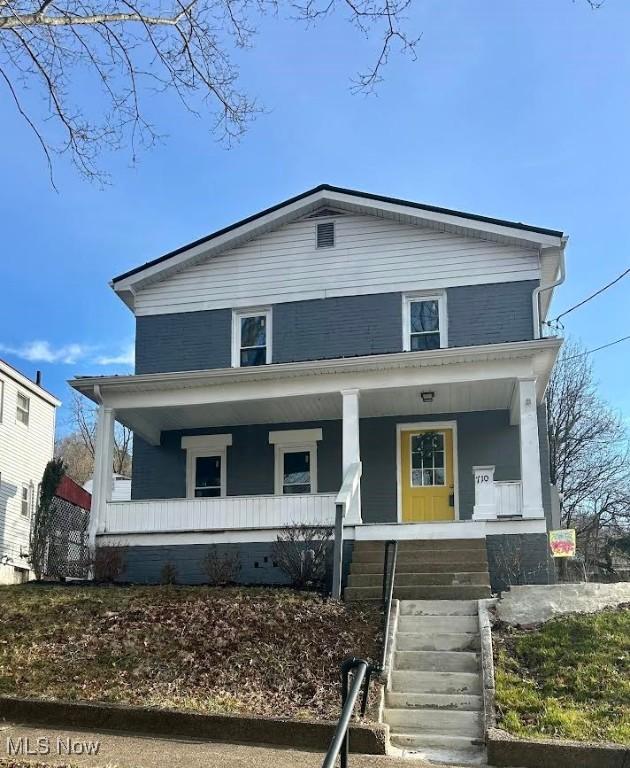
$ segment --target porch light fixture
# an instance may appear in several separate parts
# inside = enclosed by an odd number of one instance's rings
[[[433,391],[421,391],[420,395],[423,402],[428,403],[429,403],[433,402],[435,394]]]

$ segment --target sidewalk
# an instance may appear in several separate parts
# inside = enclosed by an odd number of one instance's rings
[[[182,768],[320,768],[324,754],[285,749],[207,742],[124,735],[108,732],[94,732],[56,729],[0,722],[0,767],[13,763],[38,763],[52,766],[69,765],[91,768]],[[423,768],[429,764],[420,761],[412,761],[380,756],[350,755],[351,768]],[[86,742],[99,743],[98,754],[83,754]],[[12,745],[23,750],[22,755],[8,752]],[[48,754],[42,753],[42,748],[50,750]],[[68,754],[68,745],[74,753]],[[28,748],[32,754],[23,753]]]

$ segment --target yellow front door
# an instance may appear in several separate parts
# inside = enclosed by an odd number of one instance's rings
[[[453,430],[446,428],[438,428],[434,430],[410,430],[401,432],[401,476],[402,518],[404,522],[417,522],[453,520],[455,516],[454,503],[453,442]]]

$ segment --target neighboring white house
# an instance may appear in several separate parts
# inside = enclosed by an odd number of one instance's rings
[[[111,495],[112,501],[131,501],[131,478],[123,475],[114,473],[112,476],[112,490]],[[93,478],[89,478],[83,486],[84,490],[92,494],[93,484]]]
[[[59,400],[4,361],[0,360],[0,583],[18,583],[28,579],[30,567],[26,558],[28,553],[30,525],[38,494],[38,490],[47,462],[53,457],[56,409],[60,404]]]

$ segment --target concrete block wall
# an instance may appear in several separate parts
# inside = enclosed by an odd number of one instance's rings
[[[550,553],[547,534],[507,534],[486,536],[486,544],[492,592],[501,592],[513,586],[524,584],[549,584],[555,582],[555,565]]]

